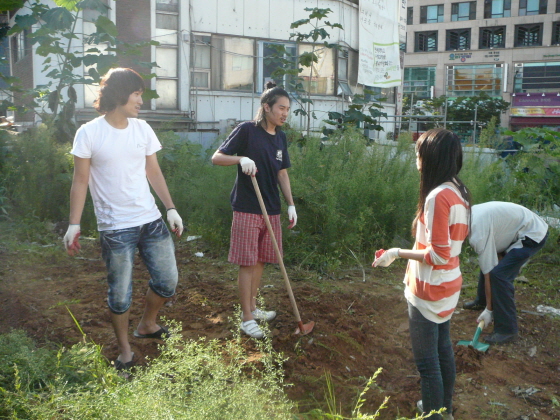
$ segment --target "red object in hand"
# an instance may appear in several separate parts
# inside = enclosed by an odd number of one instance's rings
[[[386,251],[387,250],[381,249],[380,249],[375,252],[375,258],[377,259],[381,257]]]
[[[75,237],[74,241],[72,243],[69,247],[67,253],[72,256],[79,252],[81,248],[81,246],[79,242],[80,232],[78,232]]]

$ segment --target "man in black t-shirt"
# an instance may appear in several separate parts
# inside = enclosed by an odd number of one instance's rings
[[[250,176],[255,176],[262,194],[266,209],[279,247],[282,253],[282,234],[280,222],[281,203],[278,189],[279,185],[288,204],[288,215],[291,229],[297,222],[297,218],[287,169],[290,165],[286,137],[278,128],[285,123],[290,109],[290,101],[286,90],[276,87],[270,87],[261,95],[261,106],[254,121],[245,122],[236,127],[229,136],[213,155],[212,162],[217,165],[226,166],[238,164],[238,173],[230,198],[234,213],[231,232],[229,261],[240,266],[238,280],[242,314],[241,330],[251,337],[262,338],[264,334],[255,320],[271,321],[276,316],[275,312],[257,308],[256,299],[265,263],[279,263],[276,256]]]

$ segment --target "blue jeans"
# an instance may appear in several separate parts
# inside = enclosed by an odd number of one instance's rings
[[[517,313],[516,309],[514,293],[514,281],[524,264],[545,245],[548,235],[539,243],[529,238],[522,240],[523,247],[510,250],[490,272],[490,276],[492,296],[492,303],[494,322],[494,332],[504,334],[514,334],[518,333]],[[476,301],[481,304],[486,305],[485,283],[484,276],[480,271]]]
[[[100,231],[100,239],[102,250],[102,256],[108,271],[108,307],[114,314],[123,314],[130,308],[132,297],[132,275],[135,252],[137,247],[141,257],[146,265],[151,277],[149,285],[153,292],[162,297],[167,298],[174,295],[178,279],[178,272],[175,257],[173,241],[167,227],[161,218],[156,221],[139,226],[124,229],[104,231]]]
[[[416,307],[408,303],[409,326],[413,353],[416,365],[421,377],[421,390],[423,409],[425,413],[445,407],[448,413],[452,413],[452,399],[456,374],[455,359],[450,334],[450,321],[439,324],[427,320]],[[430,420],[440,420],[441,416],[437,414],[429,417]]]

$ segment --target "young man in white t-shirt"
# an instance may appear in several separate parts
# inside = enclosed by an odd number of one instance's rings
[[[134,256],[137,248],[151,275],[144,313],[134,333],[136,338],[161,338],[168,335],[167,328],[156,323],[157,313],[165,301],[175,293],[178,276],[173,240],[150,191],[151,186],[167,209],[167,219],[172,230],[179,238],[183,230],[182,220],[175,208],[157,159],[156,154],[162,147],[151,127],[144,121],[137,119],[142,102],[144,84],[140,75],[133,70],[125,68],[117,68],[108,72],[101,81],[99,95],[93,106],[103,115],[84,125],[77,131],[71,152],[74,156],[74,174],[70,197],[70,224],[63,241],[67,251],[72,256],[79,250],[80,222],[89,185],[97,220],[103,257],[108,271],[108,304],[120,354],[114,363],[117,370],[128,369],[133,366],[133,355],[128,338],[129,310],[132,298],[132,275]]]

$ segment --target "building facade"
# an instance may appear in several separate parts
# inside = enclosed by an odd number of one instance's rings
[[[364,91],[357,83],[358,61],[358,29],[359,9],[357,0],[287,0],[280,2],[256,0],[104,0],[109,7],[107,17],[116,23],[120,39],[127,42],[155,40],[160,44],[146,48],[137,60],[159,64],[151,70],[156,76],[149,81],[160,97],[144,104],[141,117],[155,125],[166,123],[174,129],[186,133],[191,140],[206,141],[215,137],[239,121],[252,119],[260,104],[259,97],[277,64],[270,60],[282,44],[291,55],[299,55],[314,50],[320,59],[312,68],[304,68],[301,76],[313,102],[310,110],[315,112],[317,118],[310,121],[311,130],[318,131],[329,111],[342,112],[348,105],[350,96]],[[304,8],[329,8],[333,11],[326,20],[342,24],[344,30],[326,28],[330,35],[327,41],[338,45],[340,49],[329,49],[316,44],[296,44],[291,38],[291,23],[308,17],[309,13]],[[26,43],[24,34],[12,36],[11,72],[24,77],[26,85],[35,86],[48,82],[41,70],[44,58],[34,54],[34,47]],[[84,86],[78,90],[77,120],[82,123],[96,116],[91,104],[96,95],[95,86]],[[376,89],[378,97],[385,99],[383,105],[387,114],[394,115],[396,111],[397,88]],[[92,21],[98,16],[93,13],[85,13],[78,25],[76,33],[91,33],[94,29]],[[291,114],[290,124],[304,129],[308,123],[307,118]],[[128,59],[118,64],[140,70],[133,60]],[[394,131],[393,121],[386,120],[386,132]],[[26,14],[23,8],[9,15],[12,23],[16,14]],[[297,30],[306,34],[312,27],[307,25]],[[85,50],[91,46],[82,43],[78,46]],[[297,103],[292,100],[292,109],[298,108]],[[287,80],[275,81],[282,86]],[[81,71],[86,75],[88,70],[85,66]]]
[[[510,111],[502,117],[502,126],[508,126],[515,130],[521,127],[536,126],[560,129],[560,0],[487,0],[467,1],[445,0],[408,0],[406,52],[404,62],[404,94],[415,101],[445,95],[450,98],[475,95],[479,92],[484,92],[493,97],[501,98],[511,103]]]

